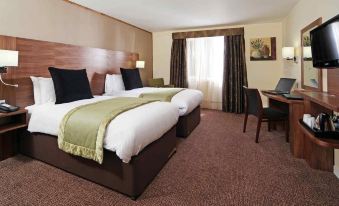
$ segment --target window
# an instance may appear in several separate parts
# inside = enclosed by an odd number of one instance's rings
[[[218,36],[216,37],[192,38],[187,39],[187,68],[188,84],[189,88],[201,90],[204,94],[204,99],[201,107],[212,109],[222,109],[222,84],[223,80],[224,60],[224,36]]]

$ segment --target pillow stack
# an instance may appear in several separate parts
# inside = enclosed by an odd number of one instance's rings
[[[37,77],[32,76],[30,77],[33,83],[34,99],[36,105],[44,104],[51,102],[57,104],[67,103],[79,100],[93,98],[86,70],[85,69],[77,70],[60,69],[58,68],[50,67],[49,70],[52,78]]]

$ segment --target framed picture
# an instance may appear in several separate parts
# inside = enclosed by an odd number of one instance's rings
[[[254,38],[250,39],[250,60],[253,61],[261,61],[276,60],[276,37],[266,37],[262,38]]]

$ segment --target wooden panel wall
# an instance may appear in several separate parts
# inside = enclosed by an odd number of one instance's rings
[[[328,72],[328,89],[329,93],[339,95],[339,69],[329,69]]]
[[[131,68],[135,67],[135,61],[138,60],[138,53],[133,53],[107,50],[103,49],[83,47],[57,43],[12,37],[0,36],[0,49],[11,49],[19,51],[19,66],[14,69],[10,69],[8,74],[6,76],[7,81],[14,82],[19,84],[19,88],[2,87],[1,96],[11,103],[21,106],[25,106],[33,104],[33,86],[29,77],[34,76],[51,77],[47,68],[51,66],[68,69],[81,69],[86,68],[88,76],[90,81],[93,94],[102,94],[104,91],[104,83],[106,74],[120,73],[120,68]]]
[[[0,84],[0,97],[1,99],[5,99],[8,103],[13,104],[15,104],[15,93],[17,89],[18,88],[10,87],[6,86],[1,83]],[[0,49],[11,50],[16,50],[16,38],[12,37],[2,36],[0,36]],[[4,74],[2,75],[4,80],[8,83],[13,83],[14,75],[16,73],[10,70],[9,70],[7,74]]]

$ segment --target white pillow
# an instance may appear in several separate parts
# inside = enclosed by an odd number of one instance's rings
[[[55,103],[56,99],[55,91],[54,86],[54,84],[52,78],[44,78],[40,77],[39,79],[40,89],[40,98],[41,104],[49,103],[50,102]]]
[[[37,105],[41,104],[40,95],[40,88],[39,79],[38,77],[30,76],[31,79],[33,84],[33,85],[34,101],[36,105]]]
[[[125,91],[125,88],[123,80],[121,74],[111,74],[113,75],[108,74],[106,75],[105,86],[105,94],[114,94],[116,92]]]
[[[37,105],[53,102],[53,104],[56,100],[56,97],[53,83],[52,78],[36,77],[32,76],[30,77],[33,83],[34,101],[36,106]]]

